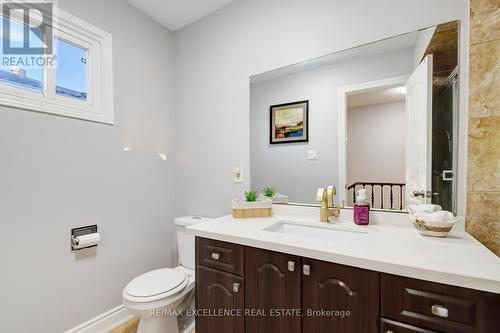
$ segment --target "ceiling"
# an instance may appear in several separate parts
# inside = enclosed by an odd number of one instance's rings
[[[172,31],[175,31],[211,13],[236,0],[126,0],[131,4]]]
[[[350,95],[348,96],[347,101],[347,107],[350,108],[382,104],[388,103],[405,102],[405,94],[400,87],[394,87],[390,88],[385,88],[374,90],[367,91]]]

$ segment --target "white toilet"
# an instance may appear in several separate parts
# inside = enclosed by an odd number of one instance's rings
[[[195,242],[194,237],[187,233],[185,228],[190,225],[208,220],[208,218],[193,216],[175,218],[177,234],[177,245],[179,256],[179,266],[174,268],[165,268],[152,271],[142,274],[127,284],[122,293],[123,303],[133,315],[140,317],[137,333],[176,333],[183,332],[190,333],[194,327],[194,319],[183,316],[175,316],[183,310],[190,308],[194,309],[195,261]]]

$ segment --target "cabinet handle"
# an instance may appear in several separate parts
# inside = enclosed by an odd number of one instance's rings
[[[294,272],[295,270],[295,262],[291,261],[288,261],[288,269],[290,272]]]
[[[240,284],[241,283],[233,283],[233,290],[236,294],[237,293],[239,292]]]
[[[220,258],[220,254],[216,252],[213,252],[211,255],[212,259],[215,260],[219,260]]]
[[[310,274],[310,265],[303,265],[303,274],[307,276],[311,275]]]
[[[432,314],[436,315],[436,316],[448,318],[448,309],[441,305],[432,305],[431,310]]]

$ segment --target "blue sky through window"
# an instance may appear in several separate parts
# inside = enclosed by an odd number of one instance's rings
[[[42,88],[43,69],[39,66],[29,66],[25,67],[21,66],[14,68],[10,66],[6,66],[2,63],[0,66],[0,80],[8,82],[15,85],[24,87],[41,92]],[[22,24],[16,21],[10,20],[10,36],[5,36],[3,29],[4,18],[0,16],[0,28],[2,33],[2,37],[0,41],[0,50],[3,56],[3,44],[10,42],[11,47],[21,47],[23,44],[23,34],[24,32]],[[35,34],[30,31],[30,46],[37,47],[42,46],[42,42],[37,38]]]
[[[57,94],[80,99],[82,100],[86,100],[87,88],[87,69],[87,51],[61,39],[56,39],[57,61],[56,78]]]
[[[87,51],[61,39],[55,39],[55,50],[57,51],[56,82],[56,94],[81,100],[87,100]],[[43,68],[39,66],[6,66],[0,63],[0,80],[13,85],[41,92],[42,88]],[[3,32],[3,17],[0,16],[0,29],[2,29],[2,37],[0,40],[0,50],[3,56],[3,43],[10,42],[11,47],[21,47],[23,44],[23,25],[16,21],[10,20],[10,33],[7,37]],[[35,47],[42,47],[42,42],[30,30],[30,46]]]

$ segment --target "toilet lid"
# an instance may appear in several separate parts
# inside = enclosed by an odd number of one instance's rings
[[[144,273],[133,280],[126,286],[126,293],[135,297],[148,297],[160,294],[162,294],[174,289],[180,285],[188,278],[186,273],[174,269],[164,268]]]

